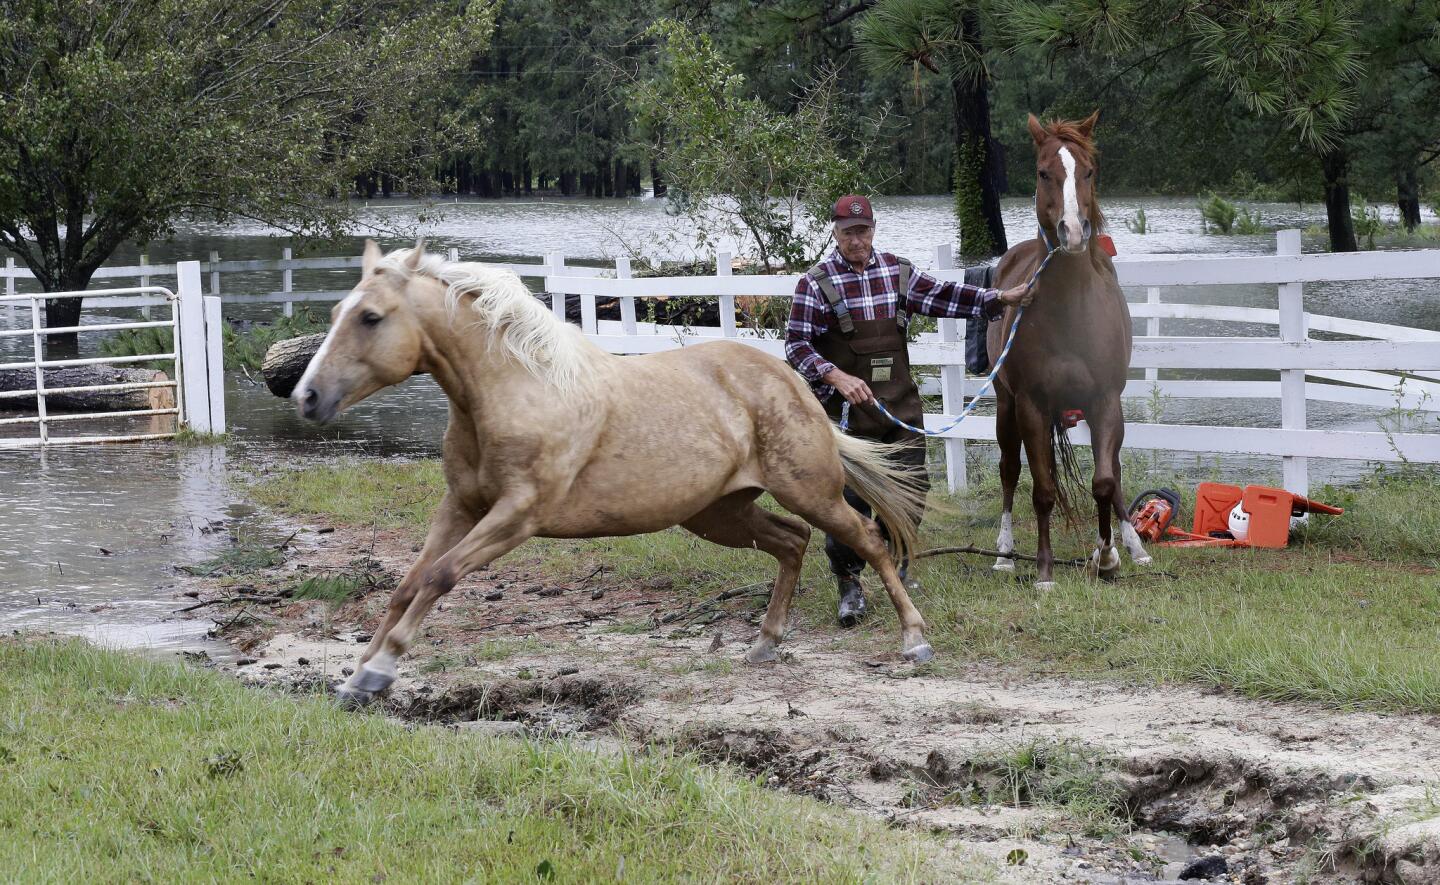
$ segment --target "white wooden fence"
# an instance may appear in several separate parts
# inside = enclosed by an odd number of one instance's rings
[[[1367,406],[1440,410],[1440,332],[1312,314],[1304,310],[1305,283],[1357,280],[1357,300],[1365,297],[1364,281],[1440,278],[1440,250],[1301,255],[1299,231],[1279,231],[1276,255],[1202,258],[1122,258],[1115,262],[1122,286],[1146,289],[1146,301],[1130,304],[1132,316],[1143,321],[1145,334],[1136,337],[1132,368],[1144,374],[1127,384],[1127,397],[1275,399],[1279,405],[1279,427],[1229,427],[1136,422],[1127,424],[1128,447],[1202,453],[1282,456],[1285,487],[1303,494],[1308,488],[1307,458],[1440,463],[1440,433],[1315,430],[1306,426],[1306,402],[1312,400]],[[791,296],[797,276],[731,276],[729,254],[718,254],[716,276],[632,278],[626,258],[609,268],[570,266],[558,252],[537,263],[502,264],[523,277],[542,280],[545,291],[579,298],[583,329],[601,346],[615,353],[650,353],[721,337],[733,338],[783,358],[783,344],[774,333],[738,327],[734,310],[736,296]],[[294,272],[358,270],[361,257],[293,259],[287,250],[283,259],[225,261],[213,252],[208,263],[209,293],[229,304],[277,303],[289,313],[294,302],[333,302],[347,293],[351,277],[332,289],[299,292],[292,287]],[[928,427],[948,424],[978,380],[966,377],[963,366],[963,326],[948,320],[911,346],[914,365],[936,367],[943,411],[925,416]],[[722,325],[711,328],[648,324],[637,319],[636,301],[661,296],[718,298]],[[1172,303],[1161,299],[1164,288],[1199,285],[1277,285],[1278,309]],[[1161,336],[1161,318],[1247,323],[1277,328],[1276,338]],[[965,484],[965,441],[994,441],[994,418],[973,416],[945,435],[949,484],[954,489]],[[1279,380],[1160,380],[1160,369],[1279,371]],[[280,273],[282,289],[255,294],[221,291],[225,274]],[[103,268],[96,279],[161,277],[175,274],[175,265],[142,265]],[[947,245],[935,248],[931,273],[942,279],[962,279]],[[598,320],[597,298],[619,298],[621,320]],[[11,265],[3,271],[9,291],[29,272]],[[1069,433],[1077,444],[1089,444],[1084,422]],[[1350,336],[1355,340],[1314,340],[1311,331]],[[555,298],[555,310],[562,313],[565,299]]]
[[[189,261],[170,268],[179,278],[174,290],[146,282],[137,287],[97,289],[80,292],[14,294],[13,275],[0,299],[0,340],[19,337],[31,346],[27,360],[0,362],[0,371],[34,371],[34,387],[0,393],[0,398],[35,399],[36,415],[0,418],[0,425],[35,426],[35,436],[0,438],[0,448],[110,442],[130,442],[171,437],[183,426],[200,433],[223,433],[225,428],[221,304],[219,297],[203,296],[199,262]],[[83,335],[149,328],[169,329],[173,345],[168,351],[124,356],[47,359],[43,348],[46,336],[60,331]],[[175,368],[171,380],[98,384],[47,389],[45,370],[76,366],[129,364],[169,361]],[[173,406],[117,411],[52,413],[47,407],[47,397],[73,393],[148,389],[165,388],[174,392]],[[132,427],[123,432],[51,435],[52,426],[65,421],[99,426],[107,420],[174,416],[173,421],[143,433]],[[42,315],[44,303],[69,298],[85,298],[84,310],[100,321],[63,328],[45,328]],[[137,306],[145,312],[145,320],[127,321],[92,315]],[[156,307],[168,313],[160,320],[151,316]]]

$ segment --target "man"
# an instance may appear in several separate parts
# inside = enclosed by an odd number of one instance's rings
[[[786,357],[810,383],[834,421],[847,417],[849,434],[889,443],[905,443],[896,460],[913,467],[927,489],[924,436],[895,425],[874,407],[877,399],[896,417],[916,427],[923,425],[922,401],[910,373],[906,329],[911,315],[951,318],[998,318],[1008,304],[1027,305],[1031,295],[1024,285],[1004,292],[953,282],[942,282],[915,270],[908,260],[872,249],[876,223],[868,198],[850,194],[839,199],[833,209],[835,251],[803,276],[796,288],[787,329]],[[866,564],[855,551],[827,534],[826,552],[839,585],[838,617],[842,626],[853,626],[867,609],[859,578]],[[870,516],[870,507],[847,487],[844,497],[864,515]],[[907,563],[901,563],[901,578],[906,579]]]

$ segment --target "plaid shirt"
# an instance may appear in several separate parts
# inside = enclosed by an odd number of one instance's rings
[[[788,322],[785,349],[788,360],[812,386],[822,402],[834,392],[834,388],[823,382],[823,377],[836,366],[818,354],[813,342],[837,321],[834,311],[816,282],[805,274],[797,285]],[[855,272],[837,249],[821,264],[855,320],[889,319],[896,315],[896,293],[899,283],[899,259],[892,254],[873,251],[863,273]],[[984,289],[958,282],[941,282],[917,269],[912,269],[906,300],[907,313],[943,318],[998,317],[1003,310],[998,289]]]

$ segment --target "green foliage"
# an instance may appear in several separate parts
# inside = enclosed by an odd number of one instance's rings
[[[1234,226],[1238,211],[1235,205],[1216,194],[1212,193],[1201,199],[1200,210],[1204,228],[1208,233],[1212,227],[1219,233],[1227,235],[1231,233]]]
[[[1365,242],[1366,248],[1371,250],[1375,249],[1375,238],[1384,228],[1384,224],[1377,209],[1369,204],[1363,196],[1355,195],[1352,202],[1351,211],[1351,218],[1357,239]]]
[[[434,103],[439,87],[467,66],[473,51],[487,41],[496,7],[488,0],[457,5],[404,0],[300,0],[279,5],[261,0],[166,0],[80,4],[39,0],[7,6],[0,32],[0,244],[24,260],[46,290],[84,288],[92,272],[124,241],[149,241],[171,232],[180,217],[251,218],[305,236],[333,236],[347,229],[351,210],[340,200],[357,176],[379,168],[412,189],[424,189],[435,150],[474,142],[480,131],[458,125],[457,114]]]
[[[665,132],[655,150],[670,187],[671,210],[690,219],[701,235],[696,247],[710,248],[720,236],[734,236],[757,256],[763,267],[801,268],[818,255],[829,238],[830,206],[845,191],[866,191],[864,154],[843,154],[838,149],[838,129],[866,122],[857,119],[839,120],[833,74],[823,74],[805,89],[792,113],[779,113],[751,95],[746,79],[716,48],[712,40],[673,20],[656,23],[648,32],[659,44],[659,59],[653,76],[635,81],[630,94],[641,124],[653,132]]]
[[[317,316],[309,305],[301,304],[296,306],[292,317],[279,316],[270,324],[253,324],[243,331],[237,331],[234,325],[227,323],[223,326],[222,343],[226,369],[244,368],[253,371],[259,370],[270,347],[277,342],[305,335],[325,332],[329,327],[328,318]]]
[[[855,28],[855,36],[862,59],[873,69],[880,71],[911,69],[917,76],[921,67],[954,79],[981,76],[985,69],[985,59],[974,36],[965,34],[965,12],[973,14],[977,4],[963,0],[880,0]]]
[[[1125,220],[1126,227],[1132,233],[1139,235],[1143,235],[1148,233],[1148,223],[1146,213],[1143,208],[1138,208],[1132,217]]]
[[[957,145],[953,186],[954,194],[955,215],[960,232],[960,250],[963,256],[982,257],[994,254],[995,244],[991,236],[983,209],[980,179],[985,162],[986,150],[984,141],[978,138],[971,138]]]
[[[1231,234],[1252,235],[1263,233],[1265,229],[1258,211],[1240,207],[1216,194],[1212,193],[1202,199],[1200,206],[1202,222],[1206,231],[1227,235]]]
[[[149,328],[121,330],[102,340],[99,347],[101,354],[112,357],[126,357],[170,353],[174,352],[173,332],[170,328],[153,327]],[[173,360],[155,360],[144,363],[145,366],[165,372],[173,377]]]
[[[1258,211],[1247,208],[1243,208],[1236,214],[1234,230],[1236,234],[1245,235],[1256,235],[1266,232]]]
[[[1219,5],[1199,0],[1160,0],[1144,3],[1114,3],[1107,0],[1064,0],[1052,4],[1031,0],[997,0],[1010,35],[1017,43],[1058,48],[1078,48],[1095,56],[1153,62],[1186,59],[1197,75],[1210,79],[1224,91],[1235,96],[1248,113],[1281,119],[1299,143],[1313,149],[1333,145],[1356,104],[1356,87],[1362,71],[1362,48],[1357,42],[1351,4],[1343,0],[1247,0]]]

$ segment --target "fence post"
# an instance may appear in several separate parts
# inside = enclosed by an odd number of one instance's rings
[[[1303,284],[1298,282],[1281,283],[1278,288],[1279,332],[1282,341],[1302,341],[1307,338],[1306,321],[1303,303]],[[1307,419],[1306,410],[1305,369],[1288,369],[1281,372],[1281,409],[1282,429],[1305,429]],[[1303,495],[1308,494],[1308,458],[1287,455],[1283,460],[1283,485],[1286,490]],[[1277,256],[1299,256],[1301,252],[1301,231],[1294,229],[1277,231]]]
[[[736,311],[735,296],[731,294],[721,294],[719,298],[719,317],[723,338],[736,338]],[[715,252],[716,272],[717,277],[728,277],[732,275],[732,254],[727,251]]]
[[[139,279],[139,283],[142,288],[148,287],[151,283],[149,274],[147,273],[149,262],[147,253],[142,253],[140,257],[141,273]],[[152,308],[149,304],[142,306],[141,310],[142,318],[147,321],[152,318]]]
[[[226,408],[224,387],[222,299],[218,296],[206,296],[204,300],[205,344],[208,386],[210,433],[221,434],[226,433]]]
[[[14,257],[7,257],[5,266],[6,270],[6,277],[4,291],[5,296],[12,296],[16,294],[16,265]],[[7,326],[14,326],[17,314],[15,302],[7,302],[5,306],[5,315]]]
[[[619,300],[622,326],[623,333],[627,336],[633,336],[637,334],[636,308],[634,295],[622,295]],[[626,257],[618,257],[616,261],[616,279],[630,279],[632,274],[630,259]]]
[[[282,259],[286,264],[282,271],[282,292],[289,294],[293,292],[293,271],[288,265],[293,259],[293,251],[291,247],[285,247],[282,251]],[[292,317],[294,312],[294,302],[286,298],[283,304],[283,316]]]
[[[460,260],[459,251],[458,247],[452,247],[454,246],[448,248],[447,253],[447,260],[452,263],[458,263]]]
[[[176,349],[180,362],[181,386],[180,394],[184,399],[184,412],[190,429],[198,433],[207,434],[212,432],[205,330],[204,299],[200,263],[196,261],[177,262],[177,304],[174,308],[179,311],[178,337]]]
[[[962,361],[961,365],[946,365],[941,368],[942,410],[947,415],[957,414],[965,405],[965,370]],[[948,491],[955,493],[965,488],[967,484],[966,449],[964,439],[944,439]],[[944,343],[960,343],[959,353],[963,354],[963,337],[958,319],[940,319],[939,324],[940,340]],[[942,244],[934,248],[934,265],[937,270],[948,270],[954,267],[951,244]]]
[[[563,253],[551,253],[546,256],[547,276],[558,276],[562,274],[565,268],[565,257]],[[567,296],[563,293],[552,292],[550,293],[552,311],[556,317],[563,321],[567,319],[566,310]]]
[[[47,404],[45,389],[44,362],[42,335],[43,326],[40,309],[40,297],[31,297],[31,325],[36,387],[39,440],[42,447],[48,443]]]
[[[217,250],[211,250],[209,254],[210,284],[210,290],[209,294],[218,296],[220,294],[220,273],[218,267],[220,256]]]
[[[1152,315],[1146,321],[1146,336],[1153,338],[1160,336],[1160,317]],[[1159,287],[1147,287],[1147,305],[1157,306],[1161,303]],[[1145,369],[1145,379],[1153,385],[1158,381],[1158,368],[1152,368]]]

